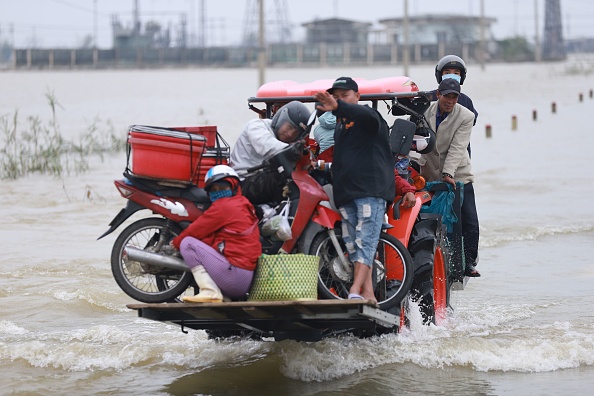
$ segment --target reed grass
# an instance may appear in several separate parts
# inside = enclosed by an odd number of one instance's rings
[[[126,145],[125,136],[120,134],[116,135],[114,126],[109,121],[104,122],[97,117],[77,139],[68,139],[63,136],[57,117],[57,110],[62,107],[56,98],[53,92],[49,91],[45,95],[51,111],[51,119],[45,122],[38,116],[29,116],[24,124],[20,121],[18,109],[11,115],[0,115],[0,179],[18,179],[32,173],[37,173],[58,176],[66,174],[78,174],[89,170],[89,159],[93,156],[100,156],[102,160],[105,154],[123,151]]]

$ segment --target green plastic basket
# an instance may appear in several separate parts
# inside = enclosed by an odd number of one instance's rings
[[[320,258],[312,255],[298,254],[290,254],[268,255],[263,254],[259,259],[248,298],[249,301],[306,301],[317,300],[317,290],[318,268]]]

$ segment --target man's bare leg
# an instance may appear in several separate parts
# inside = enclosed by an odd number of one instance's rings
[[[360,294],[364,298],[372,301],[377,302],[373,292],[373,289],[371,275],[372,273],[371,268],[366,265],[359,262],[354,262],[354,279],[352,287],[350,289],[350,293],[355,294]]]

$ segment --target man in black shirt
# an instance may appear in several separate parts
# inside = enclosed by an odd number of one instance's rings
[[[376,301],[372,284],[372,267],[384,217],[387,203],[393,202],[395,195],[394,168],[394,159],[390,148],[388,127],[382,116],[373,108],[358,104],[360,96],[357,83],[351,77],[339,77],[326,92],[318,92],[314,98],[321,103],[316,109],[332,112],[338,118],[334,136],[335,142],[332,169],[332,175],[335,204],[339,209],[343,218],[342,235],[348,250],[350,259],[354,264],[354,278],[349,295],[350,299],[365,299]]]

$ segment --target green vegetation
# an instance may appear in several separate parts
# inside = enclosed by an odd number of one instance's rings
[[[502,59],[507,62],[521,62],[532,61],[534,58],[534,54],[533,50],[528,42],[524,37],[517,36],[512,38],[506,39],[499,41],[499,45],[501,52]]]
[[[0,179],[17,179],[32,173],[39,173],[59,176],[65,174],[86,172],[89,168],[88,159],[93,155],[98,155],[102,157],[105,153],[111,153],[124,150],[126,145],[125,139],[115,134],[113,125],[109,121],[103,124],[97,117],[77,141],[63,138],[57,119],[56,110],[60,105],[51,91],[45,94],[51,109],[51,120],[45,123],[37,116],[28,116],[25,128],[21,127],[17,110],[13,115],[0,116],[0,167]]]

